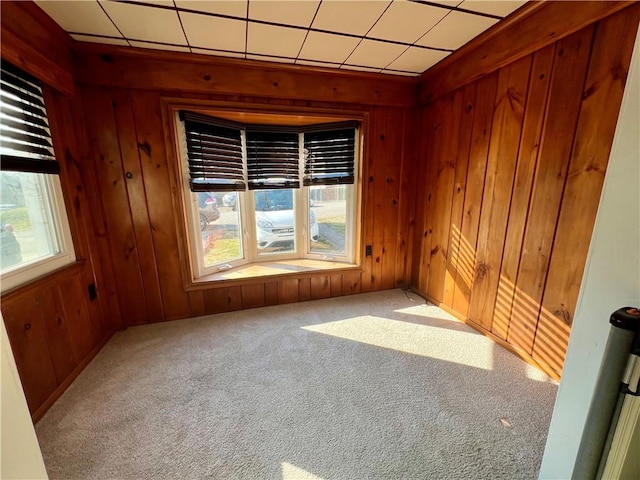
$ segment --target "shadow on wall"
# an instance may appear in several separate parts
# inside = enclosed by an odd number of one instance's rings
[[[473,322],[483,327],[549,366],[553,370],[560,374],[564,361],[570,330],[571,316],[566,312],[558,312],[561,317],[554,315],[528,293],[519,287],[511,280],[501,273],[497,281],[497,292],[494,298],[483,299],[484,305],[493,306],[491,325],[482,325],[481,320],[475,317],[473,309],[469,308],[472,303],[472,296],[475,288],[488,277],[495,274],[489,271],[489,267],[478,263],[476,250],[464,236],[457,225],[453,224],[451,228],[450,252],[446,262],[446,277],[444,285],[451,285],[454,290],[451,295],[452,301],[450,307]],[[446,251],[436,253],[447,255]]]
[[[155,477],[164,478],[214,476],[220,478],[472,478],[534,478],[538,471],[557,388],[555,382],[477,332],[415,296],[396,290],[280,306],[131,328],[116,335],[36,427],[51,478]]]

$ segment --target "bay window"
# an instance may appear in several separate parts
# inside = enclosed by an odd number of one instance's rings
[[[348,264],[355,264],[355,250],[357,206],[358,122],[353,121],[300,126],[242,124],[194,112],[180,111],[178,129],[192,272],[195,279],[250,263],[309,259]]]

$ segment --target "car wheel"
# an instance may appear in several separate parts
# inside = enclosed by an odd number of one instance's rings
[[[200,227],[201,231],[204,231],[207,225],[207,221],[205,216],[201,214],[200,217]]]

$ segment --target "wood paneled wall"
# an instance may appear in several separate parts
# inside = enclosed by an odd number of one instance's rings
[[[117,60],[99,55],[104,75],[98,76],[94,84],[86,76],[76,88],[83,108],[90,149],[89,162],[95,170],[98,181],[98,192],[104,207],[111,262],[118,275],[117,284],[120,309],[125,326],[247,308],[343,295],[408,285],[413,234],[414,182],[412,152],[408,147],[411,137],[413,110],[402,106],[366,106],[342,103],[220,94],[201,94],[199,77],[193,79],[191,91],[177,92],[185,100],[215,101],[241,110],[246,107],[301,108],[320,108],[325,112],[358,111],[367,115],[369,128],[365,135],[363,168],[362,219],[361,251],[363,260],[361,270],[336,273],[308,273],[275,279],[256,279],[230,285],[212,283],[210,288],[188,292],[179,253],[182,237],[176,225],[182,223],[182,210],[173,172],[176,168],[174,152],[167,151],[165,135],[172,135],[170,125],[163,125],[162,98],[176,98],[176,92],[146,88],[125,89],[117,86],[104,86],[110,77],[117,85],[120,69]],[[171,72],[181,66],[175,63],[163,76],[169,84]],[[364,76],[346,91],[361,88]],[[127,64],[129,69],[144,69],[144,61],[138,66]],[[372,256],[364,255],[366,245],[372,246]],[[127,75],[135,78],[139,72],[128,70]],[[183,71],[179,82],[185,83]],[[257,94],[261,85],[254,85]]]
[[[634,5],[446,94],[422,110],[422,141],[419,178],[427,186],[418,199],[413,281],[418,290],[490,336],[559,377],[561,371],[624,86],[640,12],[640,5]]]
[[[96,193],[94,169],[88,167],[83,125],[77,103],[65,95],[74,92],[72,57],[69,49],[72,39],[36,5],[30,2],[1,2],[1,27],[2,41],[0,45],[2,58],[22,68],[42,81],[55,153],[61,167],[60,178],[77,260],[74,264],[1,295],[1,310],[29,407],[34,419],[38,420],[82,370],[117,329],[121,328],[113,271],[105,247],[106,238],[101,201]],[[98,294],[97,300],[89,300],[88,287],[95,284]]]
[[[2,295],[2,313],[29,407],[34,419],[38,420],[90,361],[121,324],[113,271],[105,250],[106,240],[101,201],[96,192],[94,171],[87,166],[83,137],[82,121],[72,101],[45,87],[44,91],[55,152],[61,166],[60,177],[77,261],[71,265]],[[93,301],[89,299],[88,287],[92,284],[96,286],[98,297]]]

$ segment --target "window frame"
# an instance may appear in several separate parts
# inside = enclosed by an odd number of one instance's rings
[[[69,221],[66,211],[60,178],[56,175],[33,173],[38,176],[42,188],[47,197],[46,201],[49,207],[46,212],[50,217],[53,233],[58,245],[59,252],[47,257],[26,262],[10,267],[0,274],[1,283],[0,292],[4,293],[9,290],[16,288],[75,262],[76,258]]]
[[[306,107],[283,107],[268,105],[249,105],[232,102],[163,98],[163,114],[173,134],[167,136],[167,145],[175,155],[173,172],[179,189],[179,209],[182,213],[182,219],[177,219],[177,229],[184,240],[180,252],[184,261],[185,287],[189,290],[204,288],[211,282],[230,282],[225,274],[239,268],[303,260],[314,261],[314,267],[303,269],[306,273],[358,268],[362,265],[361,239],[362,233],[362,203],[364,194],[363,169],[365,155],[362,140],[368,128],[369,111],[340,110]],[[315,124],[357,121],[355,145],[354,184],[347,185],[347,235],[345,239],[345,255],[326,255],[312,252],[307,232],[300,232],[297,253],[257,255],[255,218],[247,218],[255,211],[252,190],[236,191],[240,219],[242,226],[241,236],[244,247],[242,259],[226,262],[227,267],[220,268],[223,263],[205,268],[203,250],[196,242],[201,241],[194,233],[200,231],[197,203],[191,196],[186,158],[186,146],[183,123],[179,120],[179,113],[182,109],[235,122],[265,124],[264,119],[275,118],[273,125],[301,126]],[[302,185],[303,162],[301,162],[301,188],[294,189],[296,221],[309,228],[309,202],[311,187]],[[242,278],[250,279],[260,277],[298,275],[299,271],[283,269],[281,273],[252,274]],[[243,151],[246,152],[246,144],[243,137]],[[252,121],[252,114],[261,120]],[[327,269],[316,265],[325,264]],[[290,123],[282,119],[291,119]]]
[[[25,80],[38,86],[41,94],[42,108],[47,126],[42,128],[46,131],[51,142],[51,155],[46,164],[33,168],[26,162],[33,161],[33,157],[26,157],[32,159],[25,161],[24,165],[17,165],[15,159],[10,162],[11,166],[4,171],[8,172],[23,173],[36,176],[43,196],[43,210],[50,224],[49,232],[52,236],[51,240],[56,243],[58,252],[44,257],[20,263],[9,267],[0,273],[0,293],[4,294],[72,264],[76,261],[76,256],[68,213],[66,208],[60,175],[62,174],[57,157],[56,141],[51,133],[46,96],[46,86],[38,79],[31,74],[9,64],[8,67],[17,70],[13,74],[20,78],[20,72],[25,75]],[[8,156],[14,157],[13,153]]]

